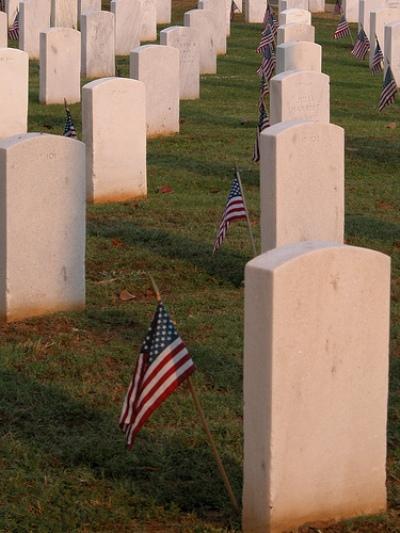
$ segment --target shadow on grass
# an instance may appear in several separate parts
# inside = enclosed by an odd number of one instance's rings
[[[160,229],[142,228],[130,222],[115,221],[111,227],[108,222],[102,223],[97,221],[88,225],[88,235],[109,238],[117,237],[121,239],[127,244],[134,247],[143,247],[160,256],[181,260],[191,263],[202,269],[213,277],[217,277],[224,281],[232,284],[236,287],[240,286],[244,277],[244,266],[252,257],[225,247],[220,248],[216,254],[212,256],[212,244],[193,240],[178,234],[172,234]]]
[[[345,221],[345,228],[346,236],[351,237],[355,237],[359,239],[365,239],[386,242],[394,242],[399,240],[400,232],[400,224],[396,224],[379,219],[362,215],[347,215]]]
[[[174,504],[187,511],[198,511],[201,515],[208,509],[222,509],[229,506],[221,483],[215,481],[214,463],[206,441],[187,424],[185,434],[170,407],[162,413],[166,415],[162,420],[158,414],[158,428],[142,429],[132,451],[126,451],[124,437],[118,426],[118,421],[113,413],[95,409],[84,402],[72,398],[54,385],[44,385],[34,381],[21,374],[8,370],[0,370],[0,401],[1,433],[6,440],[8,434],[22,441],[36,454],[42,454],[41,462],[51,468],[69,469],[84,466],[90,469],[94,476],[124,483],[127,491],[134,496],[147,497],[161,504]],[[235,490],[239,494],[241,482],[241,465],[226,453],[224,459],[227,470],[234,481]],[[189,420],[193,415],[193,426],[198,427],[195,412],[188,405],[187,414]],[[174,395],[182,395],[182,400],[188,400],[187,391],[181,390]]]

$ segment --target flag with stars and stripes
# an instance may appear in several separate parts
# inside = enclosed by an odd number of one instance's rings
[[[71,113],[69,109],[65,103],[65,108],[66,116],[65,125],[63,135],[67,137],[74,138],[78,137],[77,136],[76,130],[72,119]]]
[[[254,145],[253,154],[252,158],[253,162],[260,162],[260,153],[259,144],[260,136],[261,132],[265,130],[266,128],[270,126],[269,117],[265,107],[264,101],[263,103],[259,103],[259,118],[256,130],[256,137]]]
[[[261,77],[265,77],[268,82],[271,78],[276,64],[276,60],[271,45],[262,50],[262,61],[260,66],[257,71],[257,74]]]
[[[383,70],[383,62],[384,58],[383,53],[379,44],[379,42],[376,38],[376,44],[372,61],[371,66],[371,71],[373,74],[377,74],[382,72]]]
[[[388,65],[379,102],[378,107],[379,111],[381,111],[387,106],[395,102],[395,96],[397,92],[397,87],[390,65]]]
[[[8,30],[8,38],[11,40],[19,40],[19,12],[17,11],[14,21],[12,25]]]
[[[147,334],[143,342],[135,369],[125,397],[119,422],[120,427],[126,436],[128,446],[130,449],[137,434],[151,415],[176,389],[182,382],[194,372],[195,366],[163,303],[159,302]]]
[[[342,15],[340,19],[337,27],[335,32],[333,36],[334,39],[340,39],[351,35],[351,33],[349,25],[344,15]]]
[[[334,8],[334,14],[341,14],[342,10],[342,4],[341,0],[336,0]]]
[[[370,43],[368,38],[362,26],[358,34],[352,52],[351,52],[353,56],[360,60],[364,60],[366,56],[370,49]]]
[[[213,253],[221,246],[226,236],[229,226],[231,222],[246,219],[247,213],[243,198],[239,181],[236,175],[233,179],[227,201],[222,218],[214,244]]]
[[[270,46],[274,46],[275,42],[273,33],[270,25],[269,24],[261,34],[261,37],[260,42],[256,50],[257,53],[261,53],[266,48]]]

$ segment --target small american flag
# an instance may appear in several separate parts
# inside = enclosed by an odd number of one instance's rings
[[[341,14],[342,8],[342,4],[341,0],[336,0],[334,8],[334,14]]]
[[[395,102],[395,96],[397,92],[397,87],[390,65],[388,65],[379,102],[378,107],[379,111],[381,111],[387,106]]]
[[[369,51],[370,47],[370,43],[368,38],[363,28],[362,27],[357,36],[357,38],[352,51],[352,55],[358,59],[363,60]]]
[[[256,130],[256,137],[254,145],[253,154],[253,159],[252,157],[253,162],[260,162],[260,156],[259,141],[261,132],[270,126],[269,117],[265,107],[265,103],[259,104],[259,118]]]
[[[261,53],[265,48],[270,46],[274,46],[275,42],[274,40],[274,36],[270,25],[268,24],[264,31],[261,33],[261,37],[260,42],[256,50],[257,53]]]
[[[66,117],[64,130],[63,135],[67,137],[74,138],[78,137],[77,136],[76,130],[72,119],[71,113],[65,102],[65,107]]]
[[[8,38],[11,40],[19,40],[19,12],[17,11],[14,21],[12,25],[8,30]]]
[[[231,222],[246,219],[247,213],[243,198],[239,181],[236,174],[233,179],[227,201],[222,218],[214,244],[213,253],[221,246],[226,236],[229,226]]]
[[[380,45],[379,46],[379,42],[376,38],[376,44],[372,61],[371,66],[371,71],[373,74],[377,74],[382,72],[383,70],[383,66],[382,66],[384,58]]]
[[[263,19],[263,25],[266,26],[269,22],[271,17],[273,17],[273,10],[268,0],[267,0],[265,13]]]
[[[276,60],[271,45],[262,50],[262,62],[258,70],[257,69],[257,74],[261,77],[265,77],[268,82],[271,78],[276,64]]]
[[[333,36],[334,39],[340,39],[351,35],[351,33],[349,25],[344,15],[342,15],[340,19],[337,27],[335,32]]]
[[[147,334],[143,342],[138,360],[124,401],[119,424],[126,437],[128,446],[130,449],[137,434],[151,415],[176,389],[182,382],[194,372],[195,366],[186,348],[167,312],[163,303],[159,302]]]

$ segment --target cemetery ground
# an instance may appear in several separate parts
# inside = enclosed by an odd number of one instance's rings
[[[251,161],[257,115],[258,81],[255,73],[260,60],[254,51],[260,34],[258,25],[246,25],[236,16],[226,56],[218,59],[218,75],[201,76],[201,100],[181,103],[181,134],[148,142],[148,197],[145,201],[89,206],[87,218],[87,311],[61,314],[0,326],[0,531],[80,531],[197,532],[240,531],[240,521],[229,504],[185,384],[151,417],[129,453],[117,424],[121,405],[142,340],[156,305],[149,281],[141,272],[150,271],[157,281],[166,304],[199,369],[193,378],[238,498],[241,493],[242,437],[242,374],[243,270],[252,254],[245,223],[233,225],[222,248],[212,257],[213,242],[229,189],[233,164],[239,164],[255,233],[259,245],[259,209],[258,166]],[[392,299],[391,372],[388,435],[388,512],[379,516],[358,519],[327,527],[328,532],[400,532],[400,218],[399,153],[400,103],[379,114],[377,108],[382,79],[370,75],[366,62],[360,63],[350,55],[350,42],[330,39],[338,19],[329,15],[313,16],[317,42],[323,46],[323,71],[331,76],[331,122],[346,128],[346,243],[382,251],[392,257]],[[31,63],[29,130],[63,134],[64,107],[38,105],[38,64]],[[178,2],[174,7],[174,23],[181,24],[183,13],[194,4]],[[128,58],[118,58],[119,75],[128,76]],[[80,133],[80,105],[72,105],[71,112]]]

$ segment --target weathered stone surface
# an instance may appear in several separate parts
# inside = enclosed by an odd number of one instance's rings
[[[82,57],[81,64],[82,76],[86,78],[94,78],[114,76],[115,72],[115,43],[114,16],[111,12],[99,11],[81,15],[82,49]]]
[[[156,0],[156,8],[157,24],[169,24],[171,21],[171,0]]]
[[[272,77],[270,84],[270,120],[271,124],[291,120],[301,119],[322,122],[329,122],[330,118],[330,101],[329,76],[315,71],[287,71]]]
[[[292,9],[288,9],[280,12],[279,17],[279,25],[284,25],[293,23],[300,24],[306,24],[311,25],[311,14],[309,11],[302,9],[294,8]]]
[[[384,34],[384,47],[385,69],[385,74],[387,69],[389,63],[395,80],[398,87],[400,86],[400,21],[385,25]]]
[[[244,382],[244,457],[243,532],[248,533],[288,531],[302,525],[382,512],[386,507],[385,479],[390,285],[390,258],[376,251],[324,242],[304,242],[272,250],[254,259],[246,266],[245,289]]]
[[[147,192],[146,181],[146,132],[145,109],[145,87],[143,83],[136,80],[120,78],[107,78],[94,81],[84,86],[82,92],[82,125],[83,137],[86,147],[87,198],[91,202],[101,203],[113,201],[121,201],[145,197]]]
[[[198,42],[194,31],[189,27],[177,26],[173,26],[160,31],[160,44],[174,47],[179,50],[180,71],[180,100],[188,100],[200,98],[200,59]]]
[[[359,0],[343,0],[342,5],[342,11],[346,18],[347,22],[358,22],[359,16]]]
[[[40,41],[40,33],[46,31],[50,26],[50,0],[25,0],[19,4],[20,8],[19,13],[19,48],[28,53],[30,59],[39,59]]]
[[[243,9],[246,23],[262,23],[264,16],[266,8],[266,3],[262,0],[243,0]]]
[[[278,26],[277,39],[277,45],[282,44],[286,42],[295,41],[300,41],[315,42],[315,27],[309,24],[291,23]]]
[[[82,15],[85,14],[93,12],[101,11],[102,6],[101,4],[101,0],[78,0],[78,16],[79,20]]]
[[[279,0],[279,12],[289,9],[297,8],[299,9],[308,10],[308,0]]]
[[[212,12],[205,10],[195,9],[189,11],[184,14],[184,25],[191,28],[194,34],[198,44],[200,57],[200,74],[213,74],[217,72],[216,47],[214,37],[212,14]]]
[[[51,7],[51,27],[59,27],[77,29],[78,25],[78,5],[76,0],[52,0]]]
[[[85,161],[85,147],[81,142],[56,135],[32,133],[0,140],[0,182],[2,190],[1,199],[0,244],[2,251],[0,265],[0,316],[2,320],[12,321],[53,312],[83,309],[85,302]]]
[[[142,25],[140,35],[140,41],[153,41],[157,40],[157,16],[155,0],[142,0]]]
[[[2,48],[0,51],[0,114],[1,118],[0,123],[0,138],[4,138],[18,134],[22,134],[27,132],[28,109],[28,82],[29,58],[27,53],[17,49],[11,48]]]
[[[0,48],[7,48],[8,44],[8,29],[7,14],[4,12],[0,12]]]
[[[266,251],[281,246],[307,240],[327,240],[343,242],[344,226],[344,130],[336,125],[304,121],[282,122],[264,130],[260,137],[260,151],[261,155],[260,172],[261,234],[262,250]]]
[[[325,12],[325,0],[309,0],[308,4],[308,8],[311,13],[321,13]]]
[[[396,8],[387,8],[379,9],[370,12],[370,33],[369,38],[371,46],[369,56],[369,63],[371,67],[373,59],[376,43],[376,39],[378,39],[382,52],[384,49],[384,26],[387,24],[400,21],[400,8]]]
[[[80,102],[81,46],[81,35],[79,31],[69,28],[52,28],[40,34],[40,89],[39,98],[41,103],[48,104],[62,104],[65,98],[69,104]]]
[[[277,46],[276,53],[276,74],[290,70],[307,70],[321,72],[322,48],[320,45],[314,43],[303,41],[295,42],[291,41]]]
[[[384,8],[386,3],[385,0],[359,0],[359,19],[358,21],[359,25],[359,29],[363,28],[367,36],[369,36],[370,30],[370,12],[380,8]]]
[[[115,46],[117,55],[128,55],[132,50],[140,45],[140,38],[142,30],[142,0],[137,0],[133,2],[130,0],[111,0],[111,11],[114,15],[115,19]]]
[[[226,33],[226,19],[225,0],[199,0],[198,5],[198,9],[203,9],[212,13],[211,19],[213,24],[213,37],[215,44],[217,55],[225,55],[227,50]]]
[[[158,136],[167,135],[179,132],[179,50],[170,46],[158,45],[144,45],[133,50],[130,55],[130,77],[143,82],[146,89],[146,120],[148,136]]]

